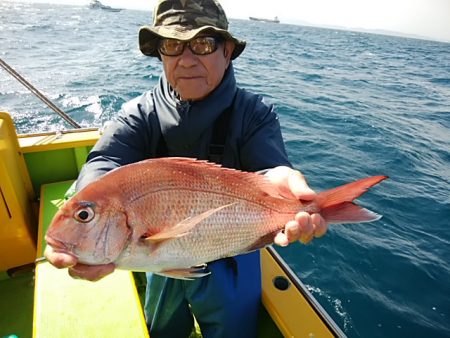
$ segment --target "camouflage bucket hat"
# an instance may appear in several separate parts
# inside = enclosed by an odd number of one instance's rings
[[[226,15],[218,1],[214,0],[159,0],[153,13],[153,26],[142,26],[139,32],[139,43],[141,52],[148,56],[159,57],[158,46],[160,38],[171,38],[186,41],[191,39],[201,32],[221,35],[226,39],[235,42],[235,48],[231,57],[233,59],[237,58],[245,48],[246,42],[233,37],[228,30],[228,21]]]

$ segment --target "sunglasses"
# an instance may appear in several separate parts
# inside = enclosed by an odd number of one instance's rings
[[[184,41],[173,39],[160,39],[159,44],[158,51],[162,54],[166,56],[177,56],[181,55],[185,51],[186,44],[193,54],[198,55],[207,55],[213,53],[217,50],[218,46],[223,39],[220,37],[203,36],[205,37],[197,37],[192,39],[188,41]]]

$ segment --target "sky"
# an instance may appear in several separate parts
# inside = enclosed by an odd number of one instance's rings
[[[277,16],[282,23],[304,24],[309,25],[350,29],[377,30],[394,32],[436,40],[450,42],[450,0],[279,0],[273,1],[251,0],[219,0],[230,19],[246,19],[250,16],[269,18]],[[102,3],[115,7],[152,11],[157,0],[102,0]],[[90,0],[17,0],[24,2],[40,2],[70,4],[88,4]]]

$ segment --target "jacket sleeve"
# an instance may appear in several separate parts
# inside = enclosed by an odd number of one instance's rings
[[[279,121],[278,116],[274,110],[272,105],[266,105],[263,101],[261,96],[254,95],[251,100],[247,100],[247,112],[243,119],[243,127],[240,154],[240,161],[244,170],[253,171],[259,171],[282,165],[292,167],[286,152]]]
[[[91,151],[88,156],[87,161],[83,167],[77,180],[76,189],[78,191],[88,184],[114,168],[149,158],[151,154],[150,150],[152,138],[151,122],[149,111],[153,110],[152,105],[151,95],[147,93],[124,104],[117,119],[109,124],[100,138]]]

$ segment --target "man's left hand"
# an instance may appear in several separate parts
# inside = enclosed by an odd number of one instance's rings
[[[319,213],[311,214],[300,211],[295,215],[294,219],[286,223],[284,231],[279,233],[275,236],[274,243],[281,246],[287,246],[288,244],[297,240],[305,244],[309,242],[315,237],[321,237],[327,232],[328,225]],[[297,199],[304,201],[311,201],[316,197],[316,193],[309,187],[303,175],[298,171],[285,166],[280,166],[275,168],[268,170],[265,176],[278,187],[280,195],[286,198]]]

